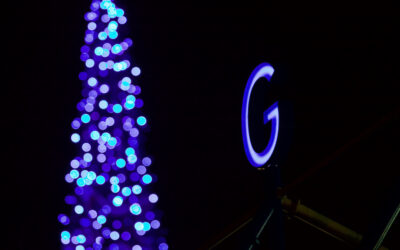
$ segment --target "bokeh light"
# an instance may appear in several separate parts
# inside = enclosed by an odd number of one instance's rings
[[[138,67],[133,67],[131,71],[131,74],[134,76],[139,76],[141,73],[141,69]]]
[[[137,119],[137,124],[141,126],[143,126],[147,123],[147,119],[143,116],[139,116]]]
[[[132,204],[130,207],[130,211],[132,214],[137,215],[141,214],[142,209],[141,208],[140,204],[136,203]]]
[[[130,56],[129,51],[133,44],[132,39],[124,37],[129,29],[120,29],[128,24],[124,10],[116,6],[117,0],[92,0],[89,11],[84,15],[86,29],[78,60],[82,63],[82,71],[77,75],[82,84],[82,97],[75,106],[79,113],[71,123],[70,139],[77,149],[77,154],[73,157],[63,177],[71,187],[71,193],[65,196],[66,211],[58,215],[57,219],[64,229],[59,231],[62,248],[71,250],[102,249],[118,250],[125,249],[139,250],[144,249],[169,249],[162,236],[164,232],[160,228],[161,213],[155,213],[155,206],[159,199],[158,195],[152,192],[153,175],[150,173],[152,161],[143,150],[144,129],[147,129],[147,116],[142,113],[143,101],[140,97],[141,91],[138,78],[141,74],[141,70]]]

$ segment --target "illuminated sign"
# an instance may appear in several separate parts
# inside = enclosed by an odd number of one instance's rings
[[[253,88],[257,81],[261,78],[266,78],[269,82],[274,72],[274,68],[270,64],[266,63],[262,63],[254,69],[249,78],[247,82],[244,94],[241,117],[243,141],[246,155],[250,163],[255,167],[260,167],[267,163],[271,157],[274,151],[277,142],[279,127],[279,117],[278,102],[276,102],[266,110],[265,110],[263,115],[264,119],[264,124],[270,121],[272,122],[272,126],[271,133],[268,143],[265,149],[261,152],[256,152],[253,147],[250,137],[249,124],[249,108],[250,96],[252,92]]]

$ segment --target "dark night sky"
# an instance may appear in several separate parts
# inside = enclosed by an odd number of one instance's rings
[[[244,87],[252,70],[261,62],[270,62],[276,69],[271,89],[278,93],[269,96],[290,103],[294,121],[284,125],[292,129],[293,137],[287,144],[288,152],[280,161],[283,185],[290,183],[307,170],[320,162],[378,121],[383,121],[305,182],[295,187],[288,195],[361,233],[365,233],[377,214],[384,199],[400,176],[399,152],[399,94],[398,25],[395,20],[399,10],[391,2],[355,3],[337,2],[333,5],[317,6],[313,3],[292,5],[273,1],[221,1],[216,2],[165,1],[161,2],[120,0],[126,11],[134,45],[132,56],[142,69],[141,86],[151,129],[148,134],[146,149],[155,159],[154,172],[160,177],[156,187],[159,191],[172,249],[200,249],[228,226],[259,205],[262,196],[262,176],[249,165],[244,153],[241,136],[240,115]],[[10,247],[4,249],[58,249],[59,229],[56,218],[63,208],[63,196],[69,187],[62,180],[76,149],[69,143],[70,123],[78,113],[75,107],[80,98],[81,84],[76,75],[84,68],[79,59],[79,48],[83,44],[84,24],[83,15],[88,9],[89,1],[28,1],[12,8],[12,16],[5,21],[10,40],[5,50],[10,57],[6,70],[8,77],[2,79],[6,89],[3,108],[7,145],[3,176],[6,185],[4,206],[11,205],[9,214],[3,214],[11,223],[8,230]],[[335,249],[335,241],[302,225],[289,224],[287,229],[287,249],[327,249],[328,244]],[[400,233],[400,224],[398,220],[384,244],[393,248],[400,243],[393,236]]]

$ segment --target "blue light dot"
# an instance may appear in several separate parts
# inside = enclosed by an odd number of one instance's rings
[[[86,53],[82,53],[80,57],[81,60],[85,62],[88,58],[89,60],[89,55]]]
[[[139,116],[137,119],[137,124],[141,126],[144,126],[146,124],[147,120],[144,116]]]
[[[91,76],[88,80],[88,85],[92,87],[96,86],[98,82],[96,78],[92,77]]]
[[[117,104],[113,105],[113,111],[116,113],[120,113],[122,110],[122,106],[120,104]]]
[[[108,30],[111,32],[112,32],[116,31],[118,27],[118,23],[115,21],[111,21],[108,26]]]
[[[61,238],[66,239],[70,239],[71,236],[69,232],[67,231],[62,231],[61,236]]]
[[[126,176],[124,174],[120,173],[117,175],[117,176],[120,182],[120,183],[124,183],[126,180]]]
[[[88,173],[88,171],[87,170],[83,170],[81,173],[81,177],[86,178]]]
[[[69,239],[65,239],[61,238],[61,240],[62,244],[66,245],[70,243],[70,240]]]
[[[121,52],[122,50],[122,46],[119,44],[115,44],[112,48],[112,52],[113,54],[117,54]]]
[[[96,47],[94,51],[94,52],[97,56],[101,56],[103,53],[103,48],[101,47]]]
[[[110,19],[110,18],[107,14],[103,14],[105,15],[102,15],[101,20],[103,23],[107,23]]]
[[[129,148],[126,148],[125,153],[127,156],[135,154],[135,150],[131,147],[127,147]]]
[[[131,234],[130,233],[125,231],[125,233],[124,231],[121,235],[121,238],[126,241],[127,241],[131,238]]]
[[[69,175],[71,174],[66,174],[65,176],[65,180],[67,183],[71,183],[75,180]]]
[[[110,31],[109,35],[110,39],[116,39],[118,36],[118,32],[116,31]]]
[[[94,38],[92,34],[87,34],[85,37],[85,42],[89,44],[93,42]]]
[[[144,157],[142,161],[143,165],[148,166],[150,166],[152,162],[151,158],[147,157],[145,157],[145,159]]]
[[[78,129],[80,126],[81,125],[79,121],[78,120],[74,120],[71,124],[71,127],[74,129]]]
[[[122,16],[118,18],[118,23],[122,25],[126,23],[127,22],[127,18],[124,16]]]
[[[130,103],[126,102],[124,105],[125,108],[129,110],[133,109],[135,106],[135,104],[134,103]]]
[[[92,222],[92,227],[97,230],[101,229],[102,225],[101,224],[96,221],[98,220]]]
[[[153,220],[151,223],[152,228],[154,229],[158,229],[160,226],[160,222],[157,220]]]
[[[92,181],[96,179],[96,173],[92,171],[89,171],[89,172],[87,176],[88,179]]]
[[[125,60],[121,62],[122,68],[122,70],[126,70],[130,65],[130,62],[127,60]]]
[[[97,222],[100,224],[105,224],[107,220],[105,216],[103,215],[99,215],[97,218]]]
[[[85,63],[86,67],[91,68],[93,67],[95,63],[93,59],[88,59],[88,61],[87,59]]]
[[[85,180],[82,178],[78,178],[76,183],[78,183],[76,184],[80,187],[84,187],[85,185]]]
[[[104,176],[100,175],[101,176],[97,176],[96,181],[99,185],[103,185],[105,183],[105,179]]]
[[[132,248],[132,250],[142,250],[142,247],[139,245],[134,245]]]
[[[151,227],[150,223],[146,222],[144,222],[143,225],[143,229],[144,231],[148,231],[152,228]]]
[[[139,76],[141,73],[141,69],[138,67],[133,67],[131,71],[131,74],[134,76]]]
[[[102,232],[103,236],[107,238],[109,238],[109,236],[111,232],[108,228],[104,228]]]
[[[146,216],[145,214],[146,219],[151,220],[152,220],[156,217],[155,216],[154,212],[150,211],[146,212]]]
[[[99,9],[99,2],[93,2],[90,7],[92,11],[95,11]]]
[[[106,142],[110,140],[111,138],[111,134],[107,132],[103,133],[101,136],[102,140]]]
[[[70,166],[73,168],[78,168],[80,164],[78,160],[75,159],[70,162]]]
[[[101,100],[99,103],[99,107],[104,110],[105,109],[108,107],[108,102],[105,100]]]
[[[116,138],[112,137],[108,142],[108,143],[110,146],[114,146],[118,143],[117,142]]]
[[[80,135],[76,133],[75,133],[71,135],[71,140],[72,142],[77,143],[80,141]]]
[[[124,14],[124,10],[119,8],[116,10],[116,13],[117,17],[122,17]]]
[[[107,63],[105,62],[100,62],[98,68],[99,66],[99,69],[103,71],[107,69]],[[103,93],[101,89],[99,89],[101,90],[99,91]]]
[[[134,185],[132,188],[133,193],[137,195],[141,193],[142,191],[142,187],[139,185]]]
[[[119,184],[119,178],[115,176],[114,176],[110,178],[110,183],[113,184]]]
[[[79,172],[76,170],[72,170],[70,171],[70,175],[73,179],[77,179],[79,176]]]
[[[107,61],[107,63],[108,69],[112,69],[114,65],[114,61],[111,60]]]
[[[93,183],[93,181],[89,179],[86,178],[85,180],[85,184],[89,186]]]
[[[98,149],[99,152],[101,153],[105,153],[107,151],[107,147],[103,144],[99,144]]]
[[[89,103],[85,105],[85,111],[88,112],[92,112],[94,110],[94,106],[91,104]]]
[[[111,6],[113,7],[111,7],[107,9],[107,14],[111,17],[109,18],[114,18],[118,15],[117,14],[115,7]]]
[[[129,155],[127,159],[128,161],[128,162],[132,164],[137,162],[137,156],[133,154],[132,154],[130,155]]]
[[[85,243],[86,241],[86,237],[83,235],[81,234],[77,236],[77,242],[81,244]]]
[[[132,192],[130,188],[128,187],[124,187],[122,190],[122,194],[125,196],[130,196]]]
[[[103,154],[98,154],[97,157],[97,161],[101,163],[104,163],[106,160],[106,156]]]
[[[120,160],[119,158],[116,162],[116,165],[120,168],[122,168],[126,166],[126,161],[125,160],[120,158]]]
[[[126,98],[126,102],[130,104],[134,104],[136,100],[135,96],[131,95],[128,95]]]
[[[81,245],[77,245],[79,246],[76,246],[75,250],[85,250],[85,247]]]
[[[99,132],[97,131],[92,131],[90,135],[93,140],[98,140],[100,136]]]
[[[90,22],[87,27],[88,27],[88,29],[93,31],[94,30],[95,30],[97,26],[95,22]]]
[[[100,4],[100,8],[102,9],[106,9],[111,5],[111,1],[109,0],[103,0]]]
[[[86,227],[86,228],[90,226],[91,222],[88,218],[81,218],[79,222],[82,227]]]
[[[87,114],[83,114],[81,117],[81,121],[84,123],[89,123],[91,119],[90,117],[91,116]]]
[[[85,153],[83,159],[84,157],[84,161],[86,162],[90,162],[94,159],[93,158],[92,154],[88,153]]]
[[[137,182],[140,178],[140,175],[135,172],[133,172],[130,174],[130,178],[129,176],[130,180],[132,180],[133,182]]]
[[[81,214],[85,211],[84,210],[83,206],[79,205],[76,205],[74,209],[75,213],[80,214]]]
[[[113,66],[113,70],[117,72],[121,71],[122,69],[122,64],[120,63],[115,63]]]
[[[156,194],[152,194],[150,195],[149,196],[149,201],[152,203],[156,203],[158,200],[159,199],[157,195]]]
[[[107,214],[111,213],[112,210],[110,206],[108,205],[104,205],[102,208],[102,212],[105,214]]]
[[[113,198],[113,205],[117,207],[121,206],[123,202],[123,198],[119,196],[117,196]]]
[[[135,215],[139,215],[141,212],[141,206],[137,203],[135,203],[131,205],[130,208],[130,212]]]
[[[143,230],[144,228],[144,226],[142,222],[136,222],[134,226],[137,231]]]
[[[91,21],[97,18],[97,14],[94,12],[89,12],[85,14],[85,20]]]
[[[70,221],[68,217],[66,215],[62,214],[61,213],[58,217],[59,222],[64,225],[68,225]]]
[[[102,56],[104,57],[108,57],[110,53],[111,52],[107,49],[104,49],[103,52]]]
[[[109,126],[113,126],[115,121],[112,117],[108,117],[106,120],[107,125]]]
[[[86,152],[90,151],[91,149],[91,145],[89,143],[86,143],[82,144],[82,150]]]
[[[131,137],[137,137],[139,134],[139,130],[136,128],[132,128],[129,133]]]
[[[83,45],[80,50],[82,53],[88,53],[90,51],[90,47],[86,45]]]
[[[141,175],[144,175],[145,174],[147,170],[145,166],[141,165],[137,167],[137,173]]]
[[[94,210],[90,210],[88,213],[91,219],[92,218],[93,219],[97,217],[97,212]]]
[[[107,38],[107,33],[105,32],[101,32],[98,34],[98,38],[103,41],[104,40]]]
[[[114,193],[118,193],[120,190],[120,186],[116,184],[112,184],[111,187],[111,191]]]
[[[100,92],[104,94],[109,92],[109,86],[106,84],[104,84],[100,86]]]
[[[147,174],[143,176],[142,179],[143,183],[148,184],[152,182],[152,177],[148,174]]]
[[[113,240],[118,240],[120,236],[118,232],[117,231],[113,231],[112,233],[111,231],[110,238]]]
[[[130,87],[130,84],[127,82],[121,82],[120,88],[125,91],[128,91]]]
[[[168,246],[166,243],[161,243],[159,246],[159,250],[168,250],[169,247]]]

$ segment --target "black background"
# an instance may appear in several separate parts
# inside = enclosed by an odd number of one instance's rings
[[[397,34],[400,30],[396,21],[399,11],[392,2],[303,2],[295,4],[276,1],[229,1],[207,2],[173,1],[119,1],[126,11],[134,45],[132,56],[142,70],[141,82],[143,97],[151,128],[146,147],[155,159],[154,171],[159,177],[160,206],[165,212],[165,224],[169,231],[168,239],[173,249],[191,249],[204,248],[216,239],[220,232],[258,206],[263,196],[261,175],[247,161],[242,144],[240,119],[243,91],[251,71],[262,62],[270,62],[276,70],[272,82],[280,92],[274,96],[288,102],[293,110],[293,122],[285,124],[293,133],[289,151],[280,164],[283,185],[287,184],[361,134],[379,120],[386,119],[338,156],[330,159],[324,168],[289,192],[289,197],[301,199],[303,203],[361,233],[365,233],[377,214],[385,197],[400,175],[399,152],[399,67]],[[2,173],[4,198],[2,205],[10,209],[2,214],[7,222],[6,237],[9,244],[6,249],[57,249],[59,245],[59,228],[56,217],[64,209],[63,197],[68,188],[63,179],[76,149],[70,143],[70,122],[78,114],[75,107],[80,98],[81,84],[76,76],[84,68],[79,59],[79,49],[83,42],[85,25],[83,14],[89,10],[89,1],[37,1],[15,2],[15,6],[7,9],[10,14],[2,27],[7,44],[3,49],[10,59],[5,60],[3,111],[3,143],[6,147]],[[304,225],[288,221],[285,229],[288,249],[340,249],[345,247],[328,237]],[[399,223],[397,220],[384,244],[395,250],[398,245]]]

